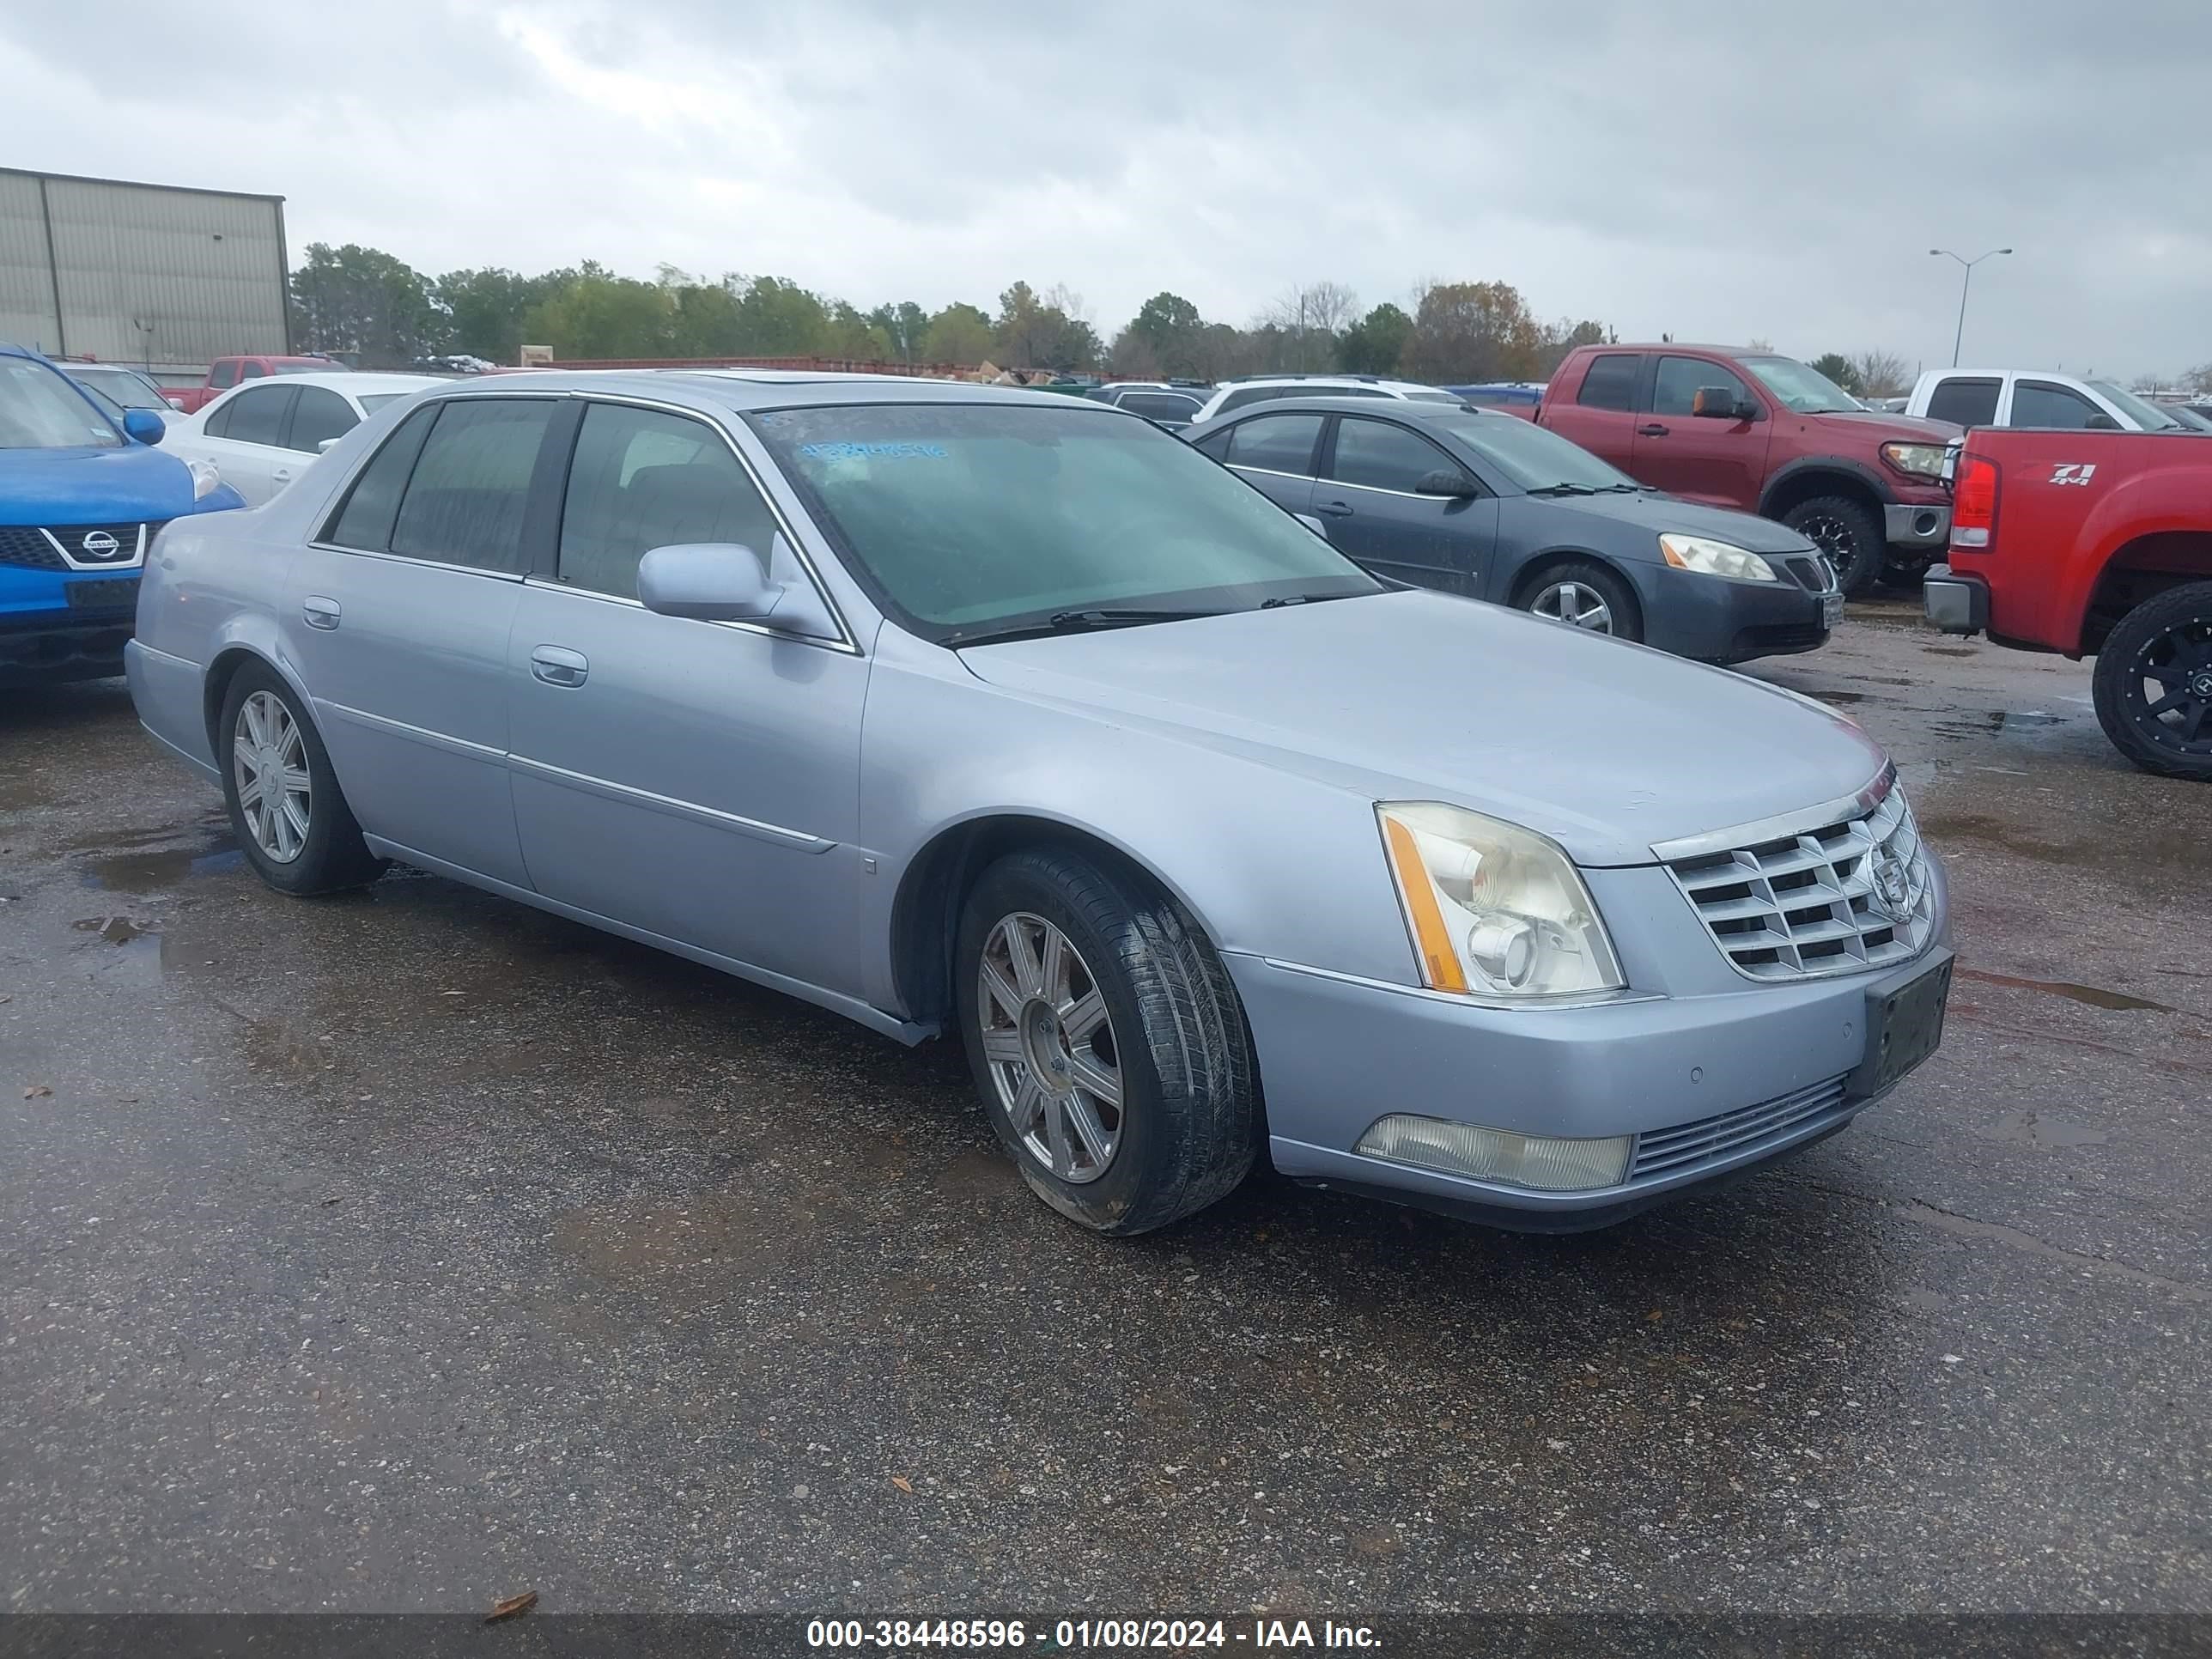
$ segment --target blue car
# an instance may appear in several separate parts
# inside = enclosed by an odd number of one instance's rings
[[[22,348],[0,342],[0,689],[120,675],[125,642],[133,635],[141,569],[155,533],[174,518],[245,505],[208,463],[182,460],[154,449],[164,434],[163,417],[149,409],[112,410],[43,357]]]

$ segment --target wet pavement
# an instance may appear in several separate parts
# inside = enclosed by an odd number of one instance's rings
[[[1860,608],[1828,650],[1759,672],[1845,709],[1890,746],[1952,881],[1962,968],[1941,1054],[1849,1132],[1732,1190],[1578,1239],[1524,1239],[1261,1179],[1168,1235],[1111,1243],[1077,1233],[1030,1198],[994,1149],[954,1051],[907,1051],[820,1012],[439,879],[397,872],[362,896],[302,903],[264,890],[230,845],[214,793],[152,750],[117,684],[8,697],[0,731],[0,1609],[476,1609],[531,1587],[544,1608],[1135,1613],[1241,1609],[2192,1610],[2212,1601],[2212,792],[2133,772],[2097,731],[2084,666],[1941,639],[1897,605]]]

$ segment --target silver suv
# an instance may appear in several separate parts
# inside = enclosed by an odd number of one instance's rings
[[[1191,422],[1194,425],[1256,403],[1306,397],[1365,397],[1456,403],[1462,400],[1454,394],[1431,386],[1364,375],[1285,374],[1248,377],[1222,383]]]

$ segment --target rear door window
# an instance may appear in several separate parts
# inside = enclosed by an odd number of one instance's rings
[[[2046,382],[2023,380],[2015,385],[2009,424],[2015,427],[2071,429],[2088,428],[2093,418],[2104,413],[2091,400],[2069,388]]]
[[[228,421],[220,435],[231,441],[276,447],[283,420],[294,393],[294,388],[276,386],[240,391],[229,400]]]
[[[1317,414],[1282,413],[1253,417],[1234,427],[1227,459],[1231,465],[1310,477],[1314,473],[1313,456],[1325,417]]]
[[[1597,355],[1591,362],[1576,396],[1577,404],[1587,407],[1626,411],[1633,410],[1640,361],[1637,353]]]
[[[1938,383],[1931,392],[1926,411],[1927,418],[1952,422],[1962,426],[1988,426],[1996,420],[2001,382],[1994,377],[1948,377]]]
[[[319,453],[321,443],[342,436],[357,424],[359,418],[346,400],[337,393],[321,386],[300,386],[285,447],[310,454]]]
[[[639,559],[655,547],[699,543],[735,544],[750,548],[766,566],[776,524],[763,497],[720,434],[699,420],[623,405],[596,404],[586,409],[571,462],[562,520],[556,569],[558,581],[598,592],[635,599]]]
[[[544,438],[557,405],[553,400],[468,398],[445,403],[409,478],[391,534],[392,552],[503,574],[521,574],[525,567],[522,535],[530,481]]]

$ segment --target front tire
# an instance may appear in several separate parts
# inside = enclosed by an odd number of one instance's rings
[[[2112,743],[2137,767],[2157,775],[2212,782],[2212,582],[2195,582],[2167,590],[2126,613],[2101,645],[2093,678],[2094,702],[2100,723]]]
[[[1063,1216],[1100,1234],[1133,1236],[1165,1226],[1213,1203],[1241,1182],[1257,1156],[1261,1121],[1252,1042],[1232,985],[1213,947],[1165,895],[1072,848],[1036,848],[1009,854],[983,872],[964,908],[955,961],[960,1017],[972,1072],[993,1127],[1033,1191]]]
[[[1846,596],[1858,599],[1871,590],[1881,575],[1887,552],[1881,516],[1865,502],[1849,496],[1832,495],[1814,498],[1796,505],[1782,515],[1781,522],[1820,546],[1836,569],[1840,587]]]
[[[1519,608],[1551,621],[1639,643],[1644,638],[1640,614],[1631,585],[1616,572],[1596,561],[1578,559],[1547,567],[1523,592]]]
[[[298,896],[364,886],[382,872],[386,862],[370,853],[338,786],[325,747],[292,689],[271,670],[257,663],[240,667],[227,687],[216,744],[233,832],[249,864],[269,886]]]

